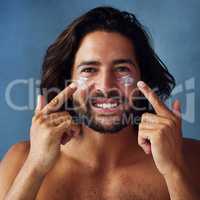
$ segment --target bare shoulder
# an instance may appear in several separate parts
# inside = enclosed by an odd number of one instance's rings
[[[193,139],[187,138],[183,138],[183,151],[185,156],[188,157],[198,159],[197,161],[200,162],[200,156],[199,158],[200,152],[200,140]]]
[[[30,147],[30,142],[28,141],[21,141],[17,143],[12,145],[9,149],[4,156],[2,161],[0,163],[0,197],[8,190],[18,173],[27,157]]]
[[[188,138],[184,138],[183,141],[183,152],[185,159],[186,162],[189,168],[191,176],[195,177],[194,178],[197,182],[199,185],[200,173],[199,171],[200,167],[200,140],[190,139]]]
[[[2,161],[0,162],[0,166],[5,165],[7,162],[18,163],[21,161],[22,161],[29,151],[30,146],[30,142],[28,141],[21,141],[17,143],[12,145],[8,150],[4,156]]]

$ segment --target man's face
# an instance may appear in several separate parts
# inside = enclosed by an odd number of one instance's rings
[[[74,104],[79,108],[75,111],[85,119],[87,119],[86,125],[95,130],[102,133],[115,133],[128,125],[127,120],[122,118],[127,117],[132,113],[133,115],[133,109],[130,104],[130,97],[136,87],[136,81],[140,79],[140,73],[131,41],[127,38],[118,33],[99,31],[95,31],[95,32],[87,34],[83,39],[75,56],[72,75],[72,80],[79,80],[80,78],[84,78],[87,86],[87,95],[81,96],[79,92],[75,93],[73,97]],[[120,81],[127,75],[135,80],[134,84],[127,86]]]

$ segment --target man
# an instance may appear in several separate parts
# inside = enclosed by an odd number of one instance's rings
[[[34,199],[43,200],[50,199],[91,200],[95,199],[116,200],[157,200],[197,200],[200,196],[198,189],[200,188],[199,177],[200,160],[198,157],[200,150],[198,141],[182,138],[180,101],[173,101],[172,110],[167,108],[160,97],[167,98],[176,83],[164,65],[159,59],[151,47],[147,35],[138,21],[132,14],[108,7],[99,7],[90,11],[73,22],[59,37],[54,44],[50,46],[44,59],[41,89],[43,95],[39,96],[39,101],[32,122],[30,133],[30,141],[21,142],[12,146],[5,156],[0,166],[0,199]],[[65,80],[70,78],[74,81],[65,87]],[[152,106],[153,110],[146,108],[148,102]],[[145,97],[142,103],[138,97]],[[158,91],[152,91],[157,87]]]

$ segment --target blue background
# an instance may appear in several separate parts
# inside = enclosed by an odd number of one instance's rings
[[[0,85],[0,160],[11,145],[21,140],[25,140],[29,138],[29,130],[33,113],[33,106],[25,111],[16,111],[9,107],[5,99],[5,94],[8,88],[9,83],[17,79],[23,79],[33,81],[38,80],[43,57],[46,49],[66,26],[72,20],[89,9],[102,5],[110,5],[120,9],[129,11],[135,13],[138,18],[149,30],[153,38],[154,48],[163,61],[167,64],[169,70],[176,79],[177,85],[183,86],[184,91],[174,97],[181,99],[183,112],[191,106],[195,107],[195,119],[193,123],[183,119],[183,131],[184,137],[200,139],[199,129],[200,130],[199,100],[200,96],[199,87],[200,80],[199,75],[200,59],[199,55],[200,49],[200,0],[154,0],[150,1],[144,0],[112,0],[108,1],[92,0],[79,1],[75,0],[71,1],[57,0],[45,0],[41,1],[35,0],[20,0],[22,1],[0,0],[0,76],[1,80]],[[29,97],[27,84],[18,84],[11,92],[11,99],[18,105],[23,105],[28,104]],[[195,82],[194,88],[189,91],[184,87],[185,81],[192,78]],[[195,98],[195,103],[186,103],[186,93],[191,92]],[[36,96],[38,84],[34,83],[34,96]]]

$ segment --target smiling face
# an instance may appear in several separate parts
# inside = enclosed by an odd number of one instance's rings
[[[108,132],[112,133],[117,132],[129,124],[122,118],[134,112],[130,105],[130,96],[136,87],[136,83],[140,78],[140,71],[136,59],[132,42],[127,38],[118,33],[101,31],[96,31],[85,35],[75,56],[72,74],[72,80],[78,80],[81,86],[86,85],[89,95],[83,97],[84,101],[79,100],[82,98],[77,94],[73,96],[74,104],[80,107],[76,112],[89,119],[87,125],[99,132],[107,133]]]

